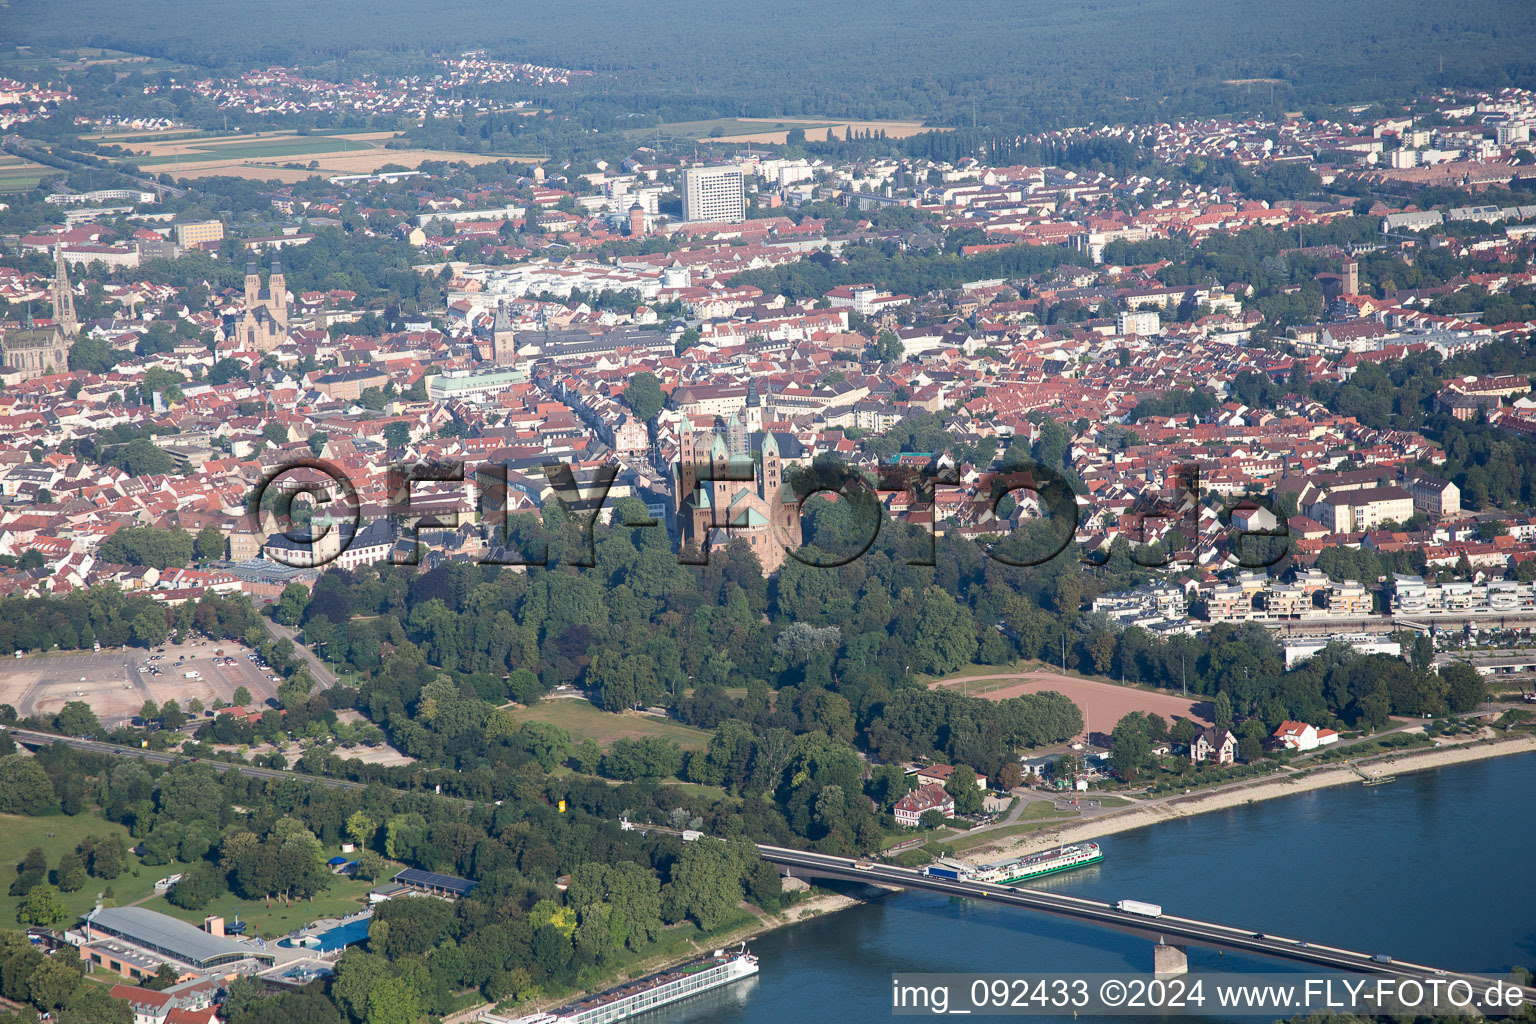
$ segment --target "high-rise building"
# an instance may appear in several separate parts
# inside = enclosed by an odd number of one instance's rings
[[[743,176],[739,168],[731,167],[692,168],[684,172],[682,205],[684,222],[739,222],[745,220],[745,197]]]

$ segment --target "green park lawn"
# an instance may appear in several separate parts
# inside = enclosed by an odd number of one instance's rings
[[[31,847],[40,847],[45,853],[50,869],[56,866],[61,855],[74,850],[87,834],[120,835],[129,848],[134,843],[123,826],[112,823],[90,812],[75,816],[59,815],[43,817],[0,815],[0,903],[0,927],[14,927],[22,898],[9,895],[7,891],[15,875],[16,867]],[[99,893],[110,888],[115,905],[124,905],[152,894],[155,881],[177,870],[174,866],[142,866],[138,857],[129,852],[124,859],[124,873],[112,880],[90,878],[80,891],[60,894],[62,902],[75,915],[83,915],[95,905]]]
[[[331,917],[345,917],[366,907],[366,893],[380,883],[356,880],[341,876],[332,876],[331,888],[311,901],[295,900],[290,907],[275,899],[269,908],[264,900],[243,900],[228,892],[223,893],[202,910],[192,911],[173,906],[162,896],[156,896],[140,906],[199,925],[208,914],[219,914],[228,922],[238,918],[249,925],[248,933],[271,939],[278,938],[317,919]]]
[[[701,749],[706,746],[711,733],[665,719],[633,713],[619,714],[602,711],[583,699],[562,699],[542,700],[532,707],[514,707],[513,714],[520,721],[537,721],[555,725],[567,731],[577,743],[589,738],[606,750],[614,740],[622,738],[633,740],[653,736],[675,740],[685,750]]]

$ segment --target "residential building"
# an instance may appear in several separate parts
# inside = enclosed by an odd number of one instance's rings
[[[716,222],[735,223],[745,220],[745,196],[743,175],[738,167],[708,167],[688,169],[684,172],[682,203],[684,222]]]
[[[192,249],[208,243],[217,243],[225,237],[224,226],[220,220],[211,220],[187,222],[179,222],[173,225],[176,245],[183,249]]]
[[[955,808],[953,799],[941,785],[929,784],[920,787],[901,798],[894,806],[894,815],[898,825],[905,827],[916,827],[920,825],[923,814],[931,810],[938,810],[945,818],[953,816]]]
[[[1219,764],[1235,763],[1237,743],[1235,736],[1227,729],[1212,726],[1199,731],[1190,746],[1190,760],[1194,763],[1213,762]]]
[[[1273,738],[1280,747],[1291,750],[1305,751],[1337,742],[1339,737],[1336,731],[1328,729],[1321,729],[1308,723],[1287,720],[1281,723],[1274,732]]]

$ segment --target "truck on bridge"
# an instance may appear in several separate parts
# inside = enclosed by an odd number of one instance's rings
[[[1160,918],[1162,914],[1162,909],[1160,905],[1134,900],[1117,900],[1114,905],[1115,909],[1121,912],[1152,918]]]

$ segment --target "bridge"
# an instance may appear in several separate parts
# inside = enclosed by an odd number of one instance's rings
[[[915,869],[758,844],[764,858],[777,865],[784,874],[826,878],[934,892],[1045,913],[1140,936],[1155,941],[1154,970],[1161,974],[1178,974],[1187,971],[1186,947],[1194,945],[1270,957],[1324,969],[1447,982],[1465,979],[1479,993],[1499,979],[1394,959],[1377,952],[1356,951],[1167,913],[1152,917],[1116,909],[1114,904],[1042,890],[928,876]],[[1526,1002],[1536,1001],[1536,988],[1524,988]]]
[[[914,869],[757,843],[761,855],[787,875],[835,879],[872,885],[929,891],[1054,915],[1154,940],[1154,971],[1172,975],[1187,971],[1186,947],[1193,945],[1271,957],[1319,968],[1427,980],[1467,980],[1478,992],[1498,979],[1394,959],[1377,953],[1352,950],[1167,913],[1150,917],[1118,910],[1113,904],[1042,890],[928,876]],[[58,743],[97,753],[138,758],[166,765],[198,760],[161,752],[122,746],[89,739],[12,728],[9,734],[20,744],[35,748]],[[364,783],[210,759],[202,762],[218,772],[235,771],[246,776],[270,780],[297,779],[336,789],[366,789]],[[680,831],[663,826],[637,823],[631,827],[680,835]],[[1521,989],[1526,1003],[1536,1005],[1536,988]],[[1510,1012],[1503,1008],[1483,1008],[1491,1017]],[[472,807],[473,801],[458,801]]]

